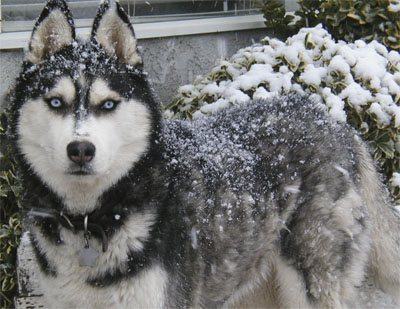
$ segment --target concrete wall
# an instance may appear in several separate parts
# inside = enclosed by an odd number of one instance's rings
[[[190,83],[199,75],[206,75],[221,57],[231,57],[239,49],[250,45],[265,37],[267,34],[266,30],[247,30],[241,31],[185,36],[161,38],[139,40],[138,45],[140,46],[145,66],[145,69],[148,73],[156,93],[164,104],[168,104],[176,93],[178,87],[185,84]],[[0,72],[1,76],[0,85],[0,98],[4,97],[10,87],[12,87],[15,78],[19,72],[24,53],[23,50],[0,50]]]

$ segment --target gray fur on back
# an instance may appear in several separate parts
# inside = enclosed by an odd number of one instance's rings
[[[190,235],[189,242],[197,258],[187,260],[190,264],[181,266],[201,285],[198,302],[206,307],[216,307],[229,299],[232,290],[245,289],[247,284],[269,276],[273,259],[279,255],[302,273],[309,296],[315,300],[319,299],[324,289],[330,289],[337,277],[347,271],[346,264],[350,267],[348,260],[359,257],[356,253],[358,245],[367,246],[362,234],[364,228],[364,208],[360,199],[355,200],[358,204],[347,204],[354,224],[342,225],[336,222],[334,209],[339,201],[355,191],[359,179],[356,163],[356,152],[357,144],[352,130],[331,120],[320,107],[301,96],[289,95],[266,101],[254,101],[245,106],[237,106],[208,117],[197,119],[192,122],[176,120],[165,120],[162,139],[167,149],[165,157],[170,178],[168,186],[174,188],[173,202],[177,217],[187,223],[185,234]],[[194,274],[203,274],[199,278]]]

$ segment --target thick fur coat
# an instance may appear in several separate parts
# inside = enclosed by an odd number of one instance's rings
[[[11,106],[11,132],[23,177],[26,220],[41,276],[42,289],[50,308],[175,308],[198,307],[209,308],[255,306],[340,308],[350,306],[356,294],[355,287],[360,285],[369,271],[381,288],[400,301],[400,222],[379,179],[365,146],[351,129],[330,119],[323,109],[303,96],[291,94],[265,101],[261,100],[228,109],[192,122],[162,119],[142,66],[132,26],[120,5],[111,1],[101,2],[88,42],[76,39],[72,16],[63,0],[50,0],[36,23]]]

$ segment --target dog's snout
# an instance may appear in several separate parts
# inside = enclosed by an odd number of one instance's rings
[[[67,154],[69,159],[75,163],[82,166],[83,165],[91,161],[95,155],[95,150],[96,150],[95,146],[91,143],[86,141],[74,141],[67,145]]]

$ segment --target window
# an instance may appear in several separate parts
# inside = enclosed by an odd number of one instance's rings
[[[263,16],[257,8],[256,3],[261,0],[118,0],[135,24],[135,32],[138,39],[199,34],[265,28]],[[0,50],[26,48],[34,23],[44,6],[45,0],[0,0],[1,5],[0,40]],[[72,11],[78,35],[84,37],[90,34],[90,29],[99,4],[99,0],[66,0]]]
[[[182,20],[229,16],[238,16],[259,14],[255,0],[120,0],[120,2],[134,23],[144,23],[177,20]],[[1,32],[28,31],[32,29],[35,20],[40,13],[44,5],[44,1],[20,0],[2,0],[1,10],[2,16]],[[86,1],[76,0],[69,0],[68,4],[72,11],[75,21],[77,27],[89,27],[96,12],[99,2],[98,0],[90,0]]]

